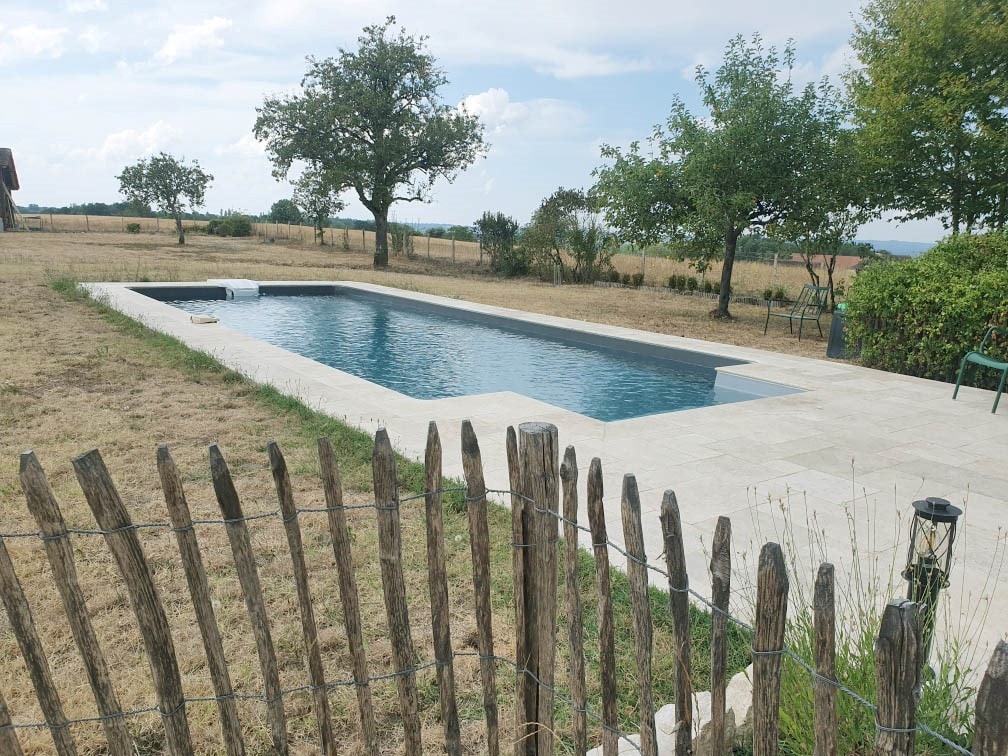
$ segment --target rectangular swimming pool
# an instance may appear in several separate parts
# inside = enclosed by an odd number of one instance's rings
[[[229,291],[220,287],[138,287],[134,290],[195,315],[209,315],[233,329],[414,398],[433,399],[513,391],[605,422],[792,393],[795,389],[752,379],[733,378],[730,387],[719,381],[716,368],[742,363],[715,355],[648,344],[548,326],[333,285],[323,286],[261,285],[258,296],[227,298]]]

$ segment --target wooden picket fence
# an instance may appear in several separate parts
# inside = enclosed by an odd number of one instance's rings
[[[588,526],[580,525],[575,451],[569,446],[560,462],[556,426],[528,422],[506,432],[513,545],[515,659],[495,655],[492,622],[486,489],[478,440],[468,421],[462,426],[462,445],[487,754],[498,756],[501,742],[496,669],[501,662],[516,668],[514,738],[504,745],[517,756],[550,756],[555,748],[554,716],[559,702],[556,676],[559,534],[563,529],[569,679],[561,683],[569,695],[574,753],[588,750],[589,716],[601,727],[604,756],[616,755],[620,738],[617,707],[610,549],[626,555],[636,648],[641,754],[655,756],[657,747],[651,667],[652,625],[640,503],[635,477],[625,475],[621,497],[624,550],[606,537],[600,460],[591,461],[586,482]],[[292,563],[320,753],[337,754],[349,736],[370,756],[380,753],[368,663],[338,464],[330,442],[319,439],[318,454],[358,708],[359,733],[335,733],[331,721],[325,663],[321,655],[298,518],[284,456],[274,442],[267,449]],[[127,587],[149,663],[168,753],[181,756],[193,753],[184,692],[169,624],[134,525],[97,450],[74,459],[75,474]],[[21,456],[20,481],[44,546],[94,696],[110,755],[134,754],[134,744],[93,628],[77,577],[70,535],[52,490],[33,452]],[[373,477],[382,585],[402,723],[403,751],[414,756],[423,750],[415,648],[411,636],[401,556],[400,505],[395,458],[386,432],[378,430],[373,450]],[[231,756],[245,753],[243,733],[200,550],[178,471],[166,446],[156,453],[160,480],[202,638],[217,703],[223,746]],[[877,642],[877,754],[912,754],[918,730],[915,713],[922,663],[916,605],[896,600],[886,607]],[[768,542],[760,552],[753,636],[753,752],[758,756],[777,753],[780,686],[789,584],[780,547]],[[273,753],[288,754],[289,736],[275,650],[246,519],[221,450],[210,446],[210,470],[258,652]],[[431,616],[444,750],[451,756],[463,754],[454,675],[442,512],[441,445],[436,425],[430,423],[425,461],[425,511]],[[693,692],[690,680],[689,592],[678,506],[673,491],[667,491],[660,512],[677,659],[675,754],[693,754]],[[0,593],[58,754],[74,754],[78,751],[27,602],[4,542],[0,537]],[[837,754],[833,568],[823,564],[814,585],[816,754]],[[712,753],[725,754],[725,702],[731,561],[731,524],[720,517],[712,546]],[[999,643],[977,697],[973,755],[1008,755],[1008,643]],[[577,579],[578,530],[591,531],[599,616],[600,712],[587,707],[582,615]],[[22,754],[17,730],[0,695],[0,754]]]

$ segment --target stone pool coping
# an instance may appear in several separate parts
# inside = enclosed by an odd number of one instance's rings
[[[953,403],[949,384],[878,371],[842,362],[808,358],[531,313],[363,283],[294,281],[269,284],[333,285],[524,321],[748,361],[718,371],[803,389],[802,393],[605,423],[510,392],[437,400],[413,399],[216,324],[193,324],[188,314],[133,291],[155,283],[90,283],[85,288],[110,306],[213,357],[257,382],[269,385],[369,433],[385,426],[396,449],[411,458],[422,459],[429,420],[437,420],[443,444],[445,475],[462,477],[459,424],[469,418],[479,438],[488,488],[508,488],[504,440],[507,426],[534,420],[557,424],[561,449],[574,444],[581,470],[579,485],[582,504],[588,462],[596,456],[602,460],[609,538],[621,544],[620,490],[624,473],[635,473],[641,495],[647,552],[653,565],[664,566],[658,512],[665,489],[675,490],[682,517],[691,587],[709,596],[708,549],[718,516],[732,517],[734,561],[754,576],[758,545],[767,540],[794,541],[805,584],[791,589],[808,591],[822,547],[838,568],[838,581],[851,572],[850,532],[856,535],[861,562],[876,562],[884,582],[903,565],[907,517],[912,500],[937,495],[965,508],[950,589],[950,632],[979,627],[978,665],[986,666],[990,646],[1008,631],[1008,571],[992,574],[992,558],[1004,548],[1008,490],[1008,419],[990,413],[992,392],[964,387]],[[744,595],[739,594],[735,611],[745,617]],[[895,576],[893,594],[906,586]]]

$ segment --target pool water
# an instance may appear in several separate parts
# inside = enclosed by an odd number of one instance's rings
[[[339,293],[327,296],[263,296],[225,300],[172,300],[167,303],[193,314],[216,316],[223,325],[361,378],[418,399],[440,399],[510,390],[602,421],[610,421],[758,398],[758,394],[715,386],[715,369],[580,341],[573,331],[570,339],[546,337],[498,319],[492,324],[452,313],[449,309],[391,304],[398,300]]]

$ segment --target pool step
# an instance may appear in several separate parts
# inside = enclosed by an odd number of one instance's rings
[[[208,284],[222,287],[227,290],[227,298],[231,299],[251,297],[259,297],[259,286],[258,282],[247,279],[207,279]]]

